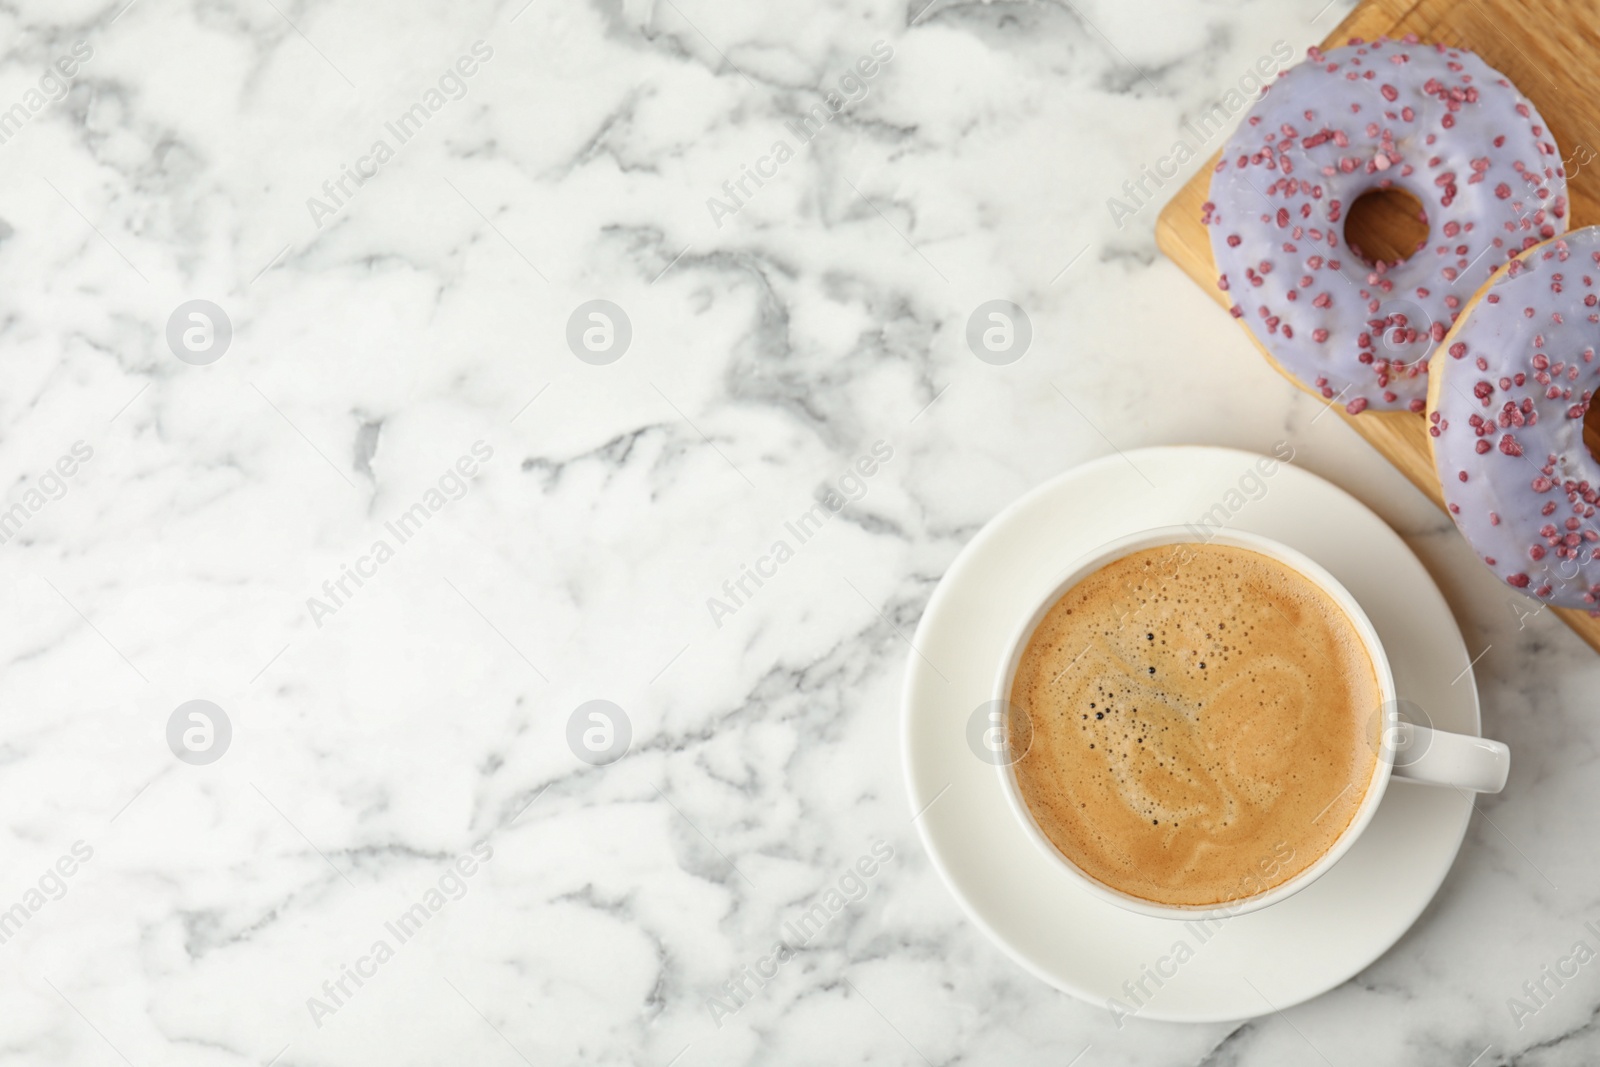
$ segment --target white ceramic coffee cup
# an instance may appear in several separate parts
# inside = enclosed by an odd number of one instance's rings
[[[1076,882],[1095,895],[1127,909],[1150,916],[1180,919],[1239,914],[1264,908],[1297,893],[1334,866],[1372,821],[1392,775],[1415,782],[1490,793],[1502,790],[1509,770],[1509,750],[1502,742],[1432,729],[1400,719],[1392,671],[1376,630],[1352,595],[1320,565],[1289,547],[1261,536],[1235,530],[1208,531],[1203,543],[1253,550],[1283,563],[1319,587],[1341,607],[1364,644],[1377,676],[1381,705],[1373,714],[1380,717],[1378,759],[1364,797],[1344,833],[1316,861],[1288,880],[1265,891],[1219,904],[1188,906],[1162,904],[1123,893],[1088,875],[1058,850],[1039,827],[1023,799],[1015,775],[1007,715],[1005,749],[996,763],[1012,811],[1034,843]],[[1010,638],[996,678],[992,708],[1007,708],[1017,665],[1036,627],[1063,594],[1091,573],[1127,555],[1150,548],[1202,543],[1191,527],[1163,527],[1112,540],[1081,559],[1041,594],[1036,607]]]

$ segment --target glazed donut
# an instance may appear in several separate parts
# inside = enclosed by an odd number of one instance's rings
[[[1428,417],[1433,456],[1448,508],[1462,534],[1487,565],[1511,585],[1556,606],[1596,609],[1600,592],[1600,527],[1595,518],[1600,496],[1600,466],[1584,445],[1584,419],[1600,375],[1595,347],[1600,331],[1600,227],[1587,227],[1538,246],[1508,263],[1472,302],[1433,358]]]
[[[1220,287],[1234,300],[1231,309],[1284,371],[1322,397],[1345,402],[1346,410],[1424,410],[1428,358],[1472,293],[1511,255],[1566,230],[1566,179],[1556,147],[1541,116],[1508,80],[1470,51],[1418,44],[1409,37],[1308,52],[1308,60],[1281,75],[1228,141],[1214,172],[1202,219],[1209,227]],[[1423,204],[1431,233],[1415,254],[1399,263],[1367,263],[1342,241],[1344,213],[1363,192],[1394,187],[1410,193]]]

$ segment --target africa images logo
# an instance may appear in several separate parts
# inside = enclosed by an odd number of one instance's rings
[[[792,546],[785,537],[778,537],[767,551],[751,564],[741,563],[739,574],[723,583],[721,597],[714,595],[707,598],[706,605],[712,621],[719,630],[726,618],[735,614],[749,602],[766,581],[776,577],[782,565],[795,557],[797,548],[809,542],[848,504],[861,500],[869,491],[869,480],[894,454],[893,447],[881,438],[872,445],[869,454],[861,456],[836,479],[837,485],[829,484],[819,495],[810,508],[784,523],[784,530],[795,541]]]
[[[342,964],[335,976],[324,981],[320,990],[322,996],[313,995],[307,998],[306,1007],[315,1026],[320,1030],[327,1020],[344,1008],[367,981],[376,977],[382,967],[396,956],[399,948],[418,936],[431,919],[450,904],[461,900],[469,892],[471,880],[494,855],[493,846],[481,839],[471,846],[470,854],[460,853],[438,878],[405,910],[382,924],[386,935],[376,937],[366,953],[356,958],[354,965]]]
[[[795,139],[796,147],[783,137],[775,140],[766,153],[756,158],[752,164],[741,164],[739,174],[723,183],[721,188],[724,198],[707,197],[706,206],[711,220],[720,230],[725,219],[738,214],[766,184],[777,177],[782,167],[795,157],[798,148],[805,147],[842,114],[865,98],[870,90],[870,83],[894,57],[894,47],[881,39],[873,44],[870,55],[862,55],[838,80],[838,89],[827,91],[821,101],[785,123],[785,128]]]
[[[480,439],[471,446],[470,455],[463,454],[410,506],[382,525],[389,537],[375,538],[367,552],[354,559],[353,564],[341,563],[339,575],[324,581],[321,589],[323,597],[309,596],[306,601],[307,613],[318,629],[349,602],[366,582],[378,576],[382,566],[395,557],[397,550],[418,535],[434,517],[466,496],[484,464],[494,455],[493,447]]]
[[[361,187],[377,175],[380,168],[395,158],[398,148],[417,136],[432,117],[444,109],[449,102],[462,100],[468,94],[468,82],[494,55],[493,48],[481,39],[470,45],[470,55],[462,55],[438,77],[436,87],[430,86],[393,120],[384,123],[384,129],[394,141],[394,146],[383,136],[376,138],[367,153],[357,158],[354,167],[341,163],[340,175],[324,181],[322,191],[325,199],[314,196],[307,198],[306,205],[312,221],[319,231],[326,221],[338,215]]]

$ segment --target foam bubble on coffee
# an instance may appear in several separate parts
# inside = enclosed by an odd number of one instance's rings
[[[1324,590],[1280,561],[1245,549],[1211,543],[1150,548],[1109,564],[1072,587],[1044,616],[1021,656],[1010,696],[1016,713],[1029,716],[1033,741],[1015,768],[1022,797],[1045,835],[1084,873],[1125,894],[1169,905],[1217,905],[1255,895],[1294,877],[1332,847],[1359,809],[1376,765],[1380,693],[1372,661],[1348,616]]]

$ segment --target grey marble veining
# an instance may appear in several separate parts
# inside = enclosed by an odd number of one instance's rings
[[[1154,213],[1216,141],[1131,203],[1124,185],[1168,169],[1187,125],[1281,42],[1298,54],[1344,16],[1344,1],[949,3],[710,4],[699,0],[359,3],[90,1],[0,10],[0,480],[13,521],[0,529],[0,925],[0,1062],[23,1064],[591,1063],[596,1064],[1583,1064],[1599,1055],[1600,964],[1573,962],[1578,941],[1597,947],[1595,656],[1550,616],[1522,616],[1441,516],[1358,438],[1264,366],[1235,325],[1154,249]],[[1313,1003],[1237,1026],[1126,1023],[1050,989],[1015,966],[960,914],[915,837],[899,767],[897,700],[911,633],[939,576],[976,529],[1027,488],[1113,448],[1191,441],[1268,450],[1287,439],[1300,462],[1376,507],[1438,574],[1475,656],[1488,731],[1514,748],[1511,785],[1483,801],[1444,890],[1394,951]],[[1019,362],[992,366],[967,347],[968,319],[991,299],[1024,307],[1033,341]],[[579,761],[569,739],[603,723],[573,713],[599,699],[626,713],[629,753],[606,767]],[[605,322],[573,314],[595,299],[622,309],[632,340],[607,364]],[[195,299],[220,307],[232,336],[216,360],[216,318],[176,319],[177,358],[168,320]],[[223,747],[175,708],[212,701],[232,731]],[[1514,1014],[1507,1001],[1544,980],[1538,1011]],[[827,922],[795,925],[828,895]]]

